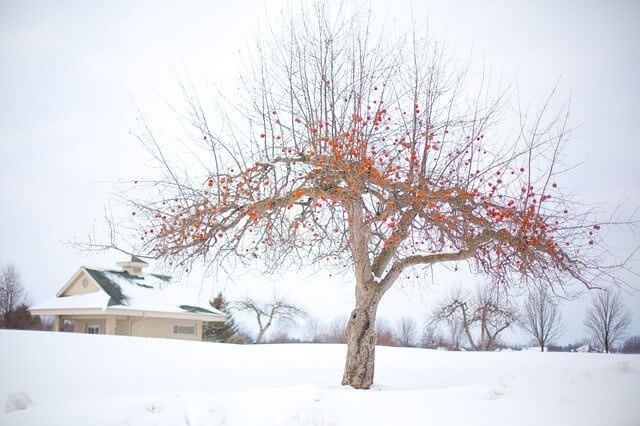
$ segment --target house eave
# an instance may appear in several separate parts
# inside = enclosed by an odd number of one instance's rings
[[[68,308],[54,309],[29,309],[33,315],[53,316],[58,315],[68,316],[81,315],[96,315],[103,316],[107,315],[122,316],[150,317],[155,318],[181,319],[188,320],[199,320],[209,322],[224,322],[226,319],[226,315],[208,314],[169,312],[146,310],[127,309],[112,307],[105,309],[98,308],[92,309],[85,308],[83,309],[72,309]]]

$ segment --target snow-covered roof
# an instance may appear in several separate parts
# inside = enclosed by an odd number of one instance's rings
[[[85,271],[99,286],[99,291],[76,295],[64,295],[64,293],[32,307],[31,311],[40,311],[70,309],[126,310],[180,314],[211,315],[213,321],[215,317],[225,316],[222,312],[212,307],[193,290],[171,280],[168,276],[157,274],[132,275],[126,271],[86,268],[80,270]]]

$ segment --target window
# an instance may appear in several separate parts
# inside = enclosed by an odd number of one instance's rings
[[[90,334],[99,334],[99,326],[97,325],[90,325],[88,326],[87,327],[87,333]]]
[[[174,325],[174,326],[173,330],[174,334],[184,334],[195,335],[195,326],[184,326]]]

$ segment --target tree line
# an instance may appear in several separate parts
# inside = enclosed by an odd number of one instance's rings
[[[383,318],[378,318],[375,327],[377,344],[385,346],[436,348],[451,350],[478,350],[489,351],[508,347],[499,337],[508,329],[520,328],[541,351],[573,351],[587,346],[608,353],[616,349],[625,353],[640,353],[640,335],[627,336],[631,323],[631,313],[625,306],[620,293],[611,290],[594,292],[585,314],[584,327],[589,337],[576,343],[563,346],[553,344],[564,334],[566,327],[556,299],[547,286],[531,291],[518,308],[516,300],[492,285],[478,285],[472,290],[461,288],[453,289],[439,301],[431,311],[425,315],[424,323],[421,327],[414,319],[406,316],[401,318],[394,324]],[[337,317],[327,323],[311,316],[301,307],[280,297],[274,297],[268,301],[258,301],[249,297],[229,303],[220,291],[210,302],[210,306],[227,314],[227,321],[205,323],[202,340],[227,343],[285,343],[298,342],[347,344],[346,318]],[[0,267],[0,328],[40,330],[46,329],[46,322],[29,312],[30,299],[22,283],[21,276],[13,263]],[[242,327],[235,319],[239,315],[249,318],[254,327],[253,333]]]
[[[541,351],[553,351],[598,350],[608,353],[617,350],[627,353],[637,353],[640,349],[640,336],[632,336],[624,340],[631,325],[631,313],[624,305],[620,292],[600,291],[593,295],[585,313],[584,328],[589,337],[573,344],[560,346],[555,343],[566,331],[565,321],[560,311],[557,298],[545,287],[534,290],[523,301],[501,293],[492,285],[478,285],[473,290],[455,289],[449,292],[425,317],[421,327],[412,317],[402,316],[395,324],[384,318],[377,318],[375,332],[378,345],[389,346],[434,348],[432,349],[489,351],[509,348],[500,337],[506,330],[519,329],[529,337],[529,343],[539,347]],[[303,308],[281,298],[275,298],[267,303],[248,298],[228,304],[220,292],[211,305],[229,315],[226,323],[213,323],[208,327],[223,330],[222,334],[206,334],[205,340],[239,343],[347,343],[346,318],[337,317],[327,322],[310,316]],[[255,333],[250,333],[238,326],[234,318],[235,313],[247,314],[255,326]]]

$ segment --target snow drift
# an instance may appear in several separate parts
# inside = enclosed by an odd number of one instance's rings
[[[640,425],[640,405],[636,403],[640,388],[640,356],[581,353],[497,352],[450,352],[420,349],[379,347],[377,352],[376,383],[373,390],[361,391],[339,386],[346,349],[343,345],[308,344],[252,345],[247,346],[131,337],[0,330],[0,401],[13,407],[0,414],[0,424],[15,425],[331,425],[395,424],[400,425],[514,425]],[[15,404],[16,394],[29,404]]]

